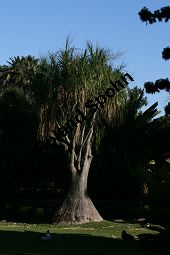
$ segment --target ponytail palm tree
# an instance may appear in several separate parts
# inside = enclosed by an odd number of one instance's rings
[[[46,57],[40,58],[36,64],[34,72],[27,76],[32,79],[28,87],[30,92],[26,94],[36,105],[39,111],[40,117],[40,126],[39,133],[42,137],[44,142],[49,138],[55,140],[57,146],[61,147],[65,153],[68,167],[71,174],[70,190],[66,199],[60,209],[55,215],[53,221],[58,224],[62,223],[66,224],[81,223],[92,221],[101,221],[102,218],[93,204],[87,193],[87,183],[89,171],[92,160],[92,145],[99,146],[104,133],[104,125],[101,125],[104,119],[110,118],[121,108],[126,97],[126,88],[111,99],[105,97],[104,92],[110,86],[110,80],[113,82],[118,80],[122,74],[123,66],[115,67],[115,60],[121,55],[118,53],[112,54],[107,50],[98,46],[95,47],[89,42],[82,53],[70,45],[67,39],[65,50],[60,50],[54,54],[50,54]],[[66,125],[71,125],[70,132],[65,136],[59,135],[61,128]],[[92,100],[93,109],[85,107],[87,100]],[[12,83],[12,87],[21,84],[16,79],[16,83]],[[80,120],[78,124],[69,121],[76,119]],[[22,86],[25,87],[25,83],[24,76]],[[120,84],[117,84],[117,89],[120,89]],[[82,122],[83,115],[86,120]],[[96,112],[94,108],[98,108]],[[3,74],[1,77],[4,80]]]
[[[96,124],[102,122],[102,118],[109,118],[110,114],[115,112],[118,107],[118,101],[123,100],[123,96],[127,93],[124,91],[120,92],[113,100],[106,100],[105,105],[100,105],[97,101],[95,104],[99,109],[96,111],[84,108],[87,100],[95,100],[98,95],[103,96],[105,89],[109,87],[110,80],[116,81],[121,75],[121,68],[115,69],[109,62],[111,57],[105,49],[97,47],[95,49],[89,42],[84,52],[79,55],[74,54],[74,48],[67,48],[63,51],[59,52],[57,56],[59,60],[61,71],[60,81],[62,85],[57,92],[58,92],[57,98],[61,100],[55,101],[56,113],[56,128],[70,123],[71,127],[70,131],[66,136],[60,137],[58,132],[53,131],[55,136],[57,145],[62,147],[66,154],[68,168],[71,174],[71,178],[70,189],[65,201],[59,210],[54,216],[53,222],[59,224],[72,224],[83,223],[91,221],[101,221],[102,218],[88,195],[87,188],[88,175],[93,156],[92,149],[92,143],[94,146],[102,140],[103,132],[102,125],[100,131]],[[68,120],[74,120],[76,116],[82,119],[85,115],[85,121],[81,121],[75,125]],[[113,61],[118,55],[114,55],[112,59]]]

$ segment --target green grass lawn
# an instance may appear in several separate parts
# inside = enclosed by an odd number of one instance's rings
[[[122,254],[126,255],[151,254],[167,254],[165,251],[167,247],[167,241],[153,240],[138,240],[141,234],[147,236],[147,238],[156,236],[158,232],[149,230],[141,227],[139,224],[117,223],[108,221],[104,221],[99,223],[90,223],[81,225],[61,226],[56,225],[36,224],[10,223],[0,221],[0,255],[48,255],[53,255],[57,254],[64,255],[76,255],[80,254],[85,255],[89,255],[100,250],[101,255]],[[125,230],[136,237],[136,241],[128,242],[121,240],[121,234],[122,230]],[[39,237],[49,229],[53,238],[47,243],[43,243]]]

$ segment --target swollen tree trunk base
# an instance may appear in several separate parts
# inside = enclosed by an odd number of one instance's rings
[[[91,163],[92,159],[91,148],[91,143],[93,131],[93,124],[85,137],[84,138],[85,124],[82,131],[82,135],[80,140],[81,142],[77,148],[78,152],[76,150],[76,141],[78,140],[79,134],[78,128],[77,127],[70,147],[68,151],[68,156],[69,168],[72,175],[70,186],[70,190],[66,199],[61,207],[54,217],[52,222],[55,224],[80,224],[90,222],[98,222],[103,220],[89,197],[87,193],[87,182],[89,170]],[[94,114],[93,119],[94,120]],[[77,152],[77,156],[76,153]]]
[[[68,193],[68,195],[62,206],[54,217],[53,222],[55,224],[80,224],[90,222],[99,222],[103,220],[89,197],[85,195],[81,196],[70,196]]]

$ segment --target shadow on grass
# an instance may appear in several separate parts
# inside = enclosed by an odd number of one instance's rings
[[[42,242],[40,238],[41,233],[34,232],[28,231],[24,232],[4,231],[0,231],[0,255],[53,255],[57,254],[62,255],[80,255],[78,254],[87,255],[97,254],[106,255],[110,255],[114,254],[119,255],[128,255],[132,255],[163,254],[168,254],[163,250],[157,250],[158,242],[150,241],[151,242],[137,241],[128,242],[118,239],[108,238],[99,236],[95,236],[82,234],[70,234],[66,233],[64,234],[52,233],[52,240],[46,243]]]

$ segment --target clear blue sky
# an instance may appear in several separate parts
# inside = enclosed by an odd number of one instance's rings
[[[117,51],[118,50],[125,52],[121,60],[127,65],[126,70],[134,77],[135,81],[133,84],[142,87],[144,82],[168,77],[170,62],[164,61],[161,57],[162,48],[169,46],[169,31],[170,23],[158,23],[149,26],[141,22],[138,15],[139,10],[145,5],[152,10],[169,5],[170,1],[166,0],[163,1],[153,0],[83,0],[8,0],[4,1],[0,0],[0,7],[1,11],[0,20],[0,64],[5,64],[9,57],[19,55],[19,56],[31,54],[37,57],[41,55],[45,54],[49,51],[54,52],[58,49],[63,47],[67,36],[71,37],[74,43],[77,48],[84,48],[87,40],[89,40],[93,43]],[[158,100],[159,104],[159,109],[163,109],[164,105],[170,100],[170,96],[167,92],[162,92],[154,96],[148,95],[149,103],[150,104]]]

